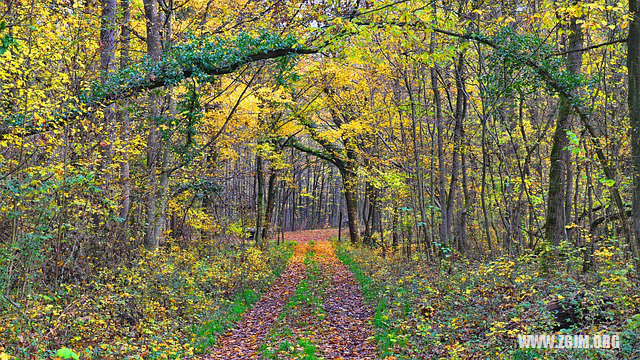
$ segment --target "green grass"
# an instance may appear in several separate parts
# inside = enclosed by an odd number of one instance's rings
[[[267,342],[261,346],[261,354],[268,359],[291,359],[314,360],[319,359],[316,346],[306,337],[296,337],[290,326],[303,327],[307,336],[313,331],[307,327],[313,324],[302,322],[302,313],[312,313],[314,320],[325,316],[322,298],[330,282],[322,272],[314,251],[310,250],[305,255],[304,263],[306,267],[306,276],[300,283],[280,314],[278,322],[271,331],[267,338]],[[314,242],[310,240],[309,245],[314,246]]]
[[[385,299],[380,294],[380,289],[376,288],[373,283],[371,277],[364,274],[350,252],[344,247],[336,244],[336,254],[339,260],[354,274],[362,289],[364,299],[375,308],[373,322],[376,329],[376,334],[375,338],[379,346],[383,357],[392,356],[400,356],[396,353],[391,349],[406,345],[404,338],[390,325],[388,315],[388,307]]]
[[[278,255],[284,260],[280,266],[275,266],[269,282],[259,289],[245,289],[236,293],[233,299],[229,301],[217,311],[212,314],[209,319],[193,329],[193,334],[195,338],[194,347],[196,353],[204,353],[208,349],[216,345],[219,336],[231,328],[241,319],[244,312],[259,300],[269,284],[278,277],[286,267],[290,258],[293,254],[293,243],[286,243],[279,246],[275,251],[281,252]]]

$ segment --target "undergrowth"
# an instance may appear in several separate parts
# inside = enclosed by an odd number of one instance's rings
[[[0,350],[19,359],[41,359],[68,354],[84,359],[178,359],[204,352],[215,343],[218,336],[236,322],[244,311],[260,297],[261,293],[283,270],[293,252],[293,243],[263,249],[236,245],[220,246],[213,242],[185,248],[170,245],[153,252],[144,250],[136,263],[100,271],[96,277],[83,283],[63,284],[54,294],[43,289],[39,295],[31,295],[23,302],[5,307],[0,314]]]
[[[619,245],[613,240],[595,252],[594,265],[596,270],[586,273],[581,272],[581,253],[563,244],[556,251],[562,255],[548,275],[540,273],[540,257],[532,253],[526,253],[516,258],[502,257],[490,262],[472,263],[462,260],[431,263],[418,254],[409,260],[399,254],[385,257],[370,248],[345,244],[336,245],[338,258],[355,274],[363,289],[364,297],[375,309],[374,322],[377,332],[376,338],[385,359],[421,359],[444,358],[460,359],[481,358],[533,359],[537,358],[560,359],[588,358],[593,359],[640,359],[640,294],[636,279],[626,264]],[[527,334],[554,334],[616,334],[620,336],[621,349],[523,350],[518,348],[517,336]]]

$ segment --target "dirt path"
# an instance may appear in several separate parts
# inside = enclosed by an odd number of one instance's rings
[[[221,337],[218,345],[206,359],[264,359],[265,355],[272,359],[376,359],[376,347],[371,338],[375,334],[370,322],[372,312],[363,302],[362,293],[352,273],[337,259],[333,248],[328,240],[335,235],[335,230],[313,230],[287,233],[286,239],[298,242],[289,266],[272,287],[252,308],[245,313],[239,323],[231,330]],[[318,298],[306,304],[295,303],[294,294],[299,294],[308,286],[310,294]],[[321,269],[321,275],[311,275],[312,269]],[[265,348],[276,350],[265,352]]]
[[[218,345],[210,355],[203,359],[235,359],[239,360],[254,359],[259,359],[259,348],[270,329],[274,324],[284,305],[304,276],[305,268],[303,261],[304,256],[307,251],[307,242],[299,241],[288,267],[265,294],[243,316],[236,326],[221,337]]]
[[[329,242],[323,242],[318,245],[322,250],[321,262],[331,275],[331,283],[325,295],[323,307],[327,314],[321,328],[321,342],[319,346],[325,358],[330,359],[376,359],[376,346],[371,339],[375,334],[373,327],[369,322],[373,314],[371,309],[364,304],[361,290],[353,274],[336,258],[334,250]]]

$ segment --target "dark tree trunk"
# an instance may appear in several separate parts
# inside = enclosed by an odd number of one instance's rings
[[[455,128],[454,131],[454,151],[453,155],[449,193],[447,201],[447,219],[453,219],[453,205],[456,201],[458,174],[460,170],[460,165],[463,161],[463,151],[462,147],[463,137],[463,123],[466,116],[467,100],[464,82],[464,54],[459,54],[458,63],[455,70],[456,94]],[[461,230],[456,238],[459,251],[463,251],[462,247],[466,240],[461,238],[462,232]],[[465,221],[465,217],[461,216],[460,226],[466,226]]]
[[[559,107],[550,159],[548,198],[545,227],[545,241],[556,245],[567,239],[566,226],[567,215],[566,210],[566,193],[569,188],[567,175],[570,164],[568,154],[565,154],[569,141],[567,134],[571,124],[570,117],[572,106],[569,99],[561,97],[559,101]],[[582,48],[583,38],[581,25],[575,17],[571,22],[569,28],[570,32],[568,42],[567,51],[572,51],[567,54],[568,68],[569,72],[575,75],[579,74],[582,60],[582,54],[578,49]]]
[[[261,245],[262,243],[264,211],[264,171],[263,160],[261,156],[257,154],[256,159],[256,180],[257,184],[256,199],[256,217],[254,239],[257,245]]]
[[[633,177],[633,190],[632,219],[634,238],[629,241],[634,261],[637,274],[640,273],[640,261],[638,252],[638,248],[640,243],[640,1],[636,0],[629,0],[629,11],[634,14],[633,18],[629,26],[627,63],[628,73],[628,103],[630,122],[630,133],[632,149]]]
[[[397,210],[393,212],[392,217],[392,251],[396,252],[399,241],[400,234],[399,233],[399,222],[398,218],[399,216]]]
[[[269,239],[272,235],[272,223],[276,201],[276,197],[277,193],[276,188],[277,174],[277,170],[271,169],[268,182],[267,189],[267,202],[265,212],[265,217],[262,235],[263,239]]]
[[[346,168],[348,169],[340,169],[343,179],[345,197],[345,201],[348,219],[349,231],[350,238],[352,243],[361,243],[359,218],[357,206],[357,189],[358,179],[353,170]]]

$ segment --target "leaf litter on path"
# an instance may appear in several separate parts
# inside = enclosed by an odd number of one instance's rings
[[[220,338],[218,345],[214,348],[211,354],[203,359],[227,359],[232,360],[259,359],[258,350],[269,330],[275,322],[283,307],[303,277],[305,268],[302,260],[306,251],[306,243],[298,242],[289,265],[268,291],[246,312],[235,326]]]
[[[320,257],[326,271],[330,272],[331,282],[324,299],[324,308],[326,315],[320,327],[320,342],[318,346],[326,359],[377,359],[377,348],[372,339],[375,332],[370,322],[373,314],[371,308],[364,303],[361,290],[354,276],[337,258],[334,250],[329,242],[320,242],[317,247],[324,256]]]
[[[239,323],[231,330],[221,337],[218,345],[207,359],[264,359],[264,354],[260,349],[270,341],[266,338],[271,334],[271,340],[284,327],[293,336],[308,342],[317,352],[310,357],[304,352],[286,355],[278,354],[271,357],[277,359],[350,359],[365,360],[377,358],[377,348],[373,340],[374,330],[370,322],[373,312],[364,302],[361,289],[352,273],[336,258],[334,249],[328,240],[338,234],[334,229],[287,232],[285,239],[297,242],[296,250],[288,268],[258,302],[244,314]],[[312,248],[316,259],[324,275],[316,279],[324,284],[310,284],[323,292],[320,297],[323,314],[319,316],[309,307],[303,308],[302,313],[282,314],[285,306],[300,284],[308,270],[303,263],[305,255]]]

